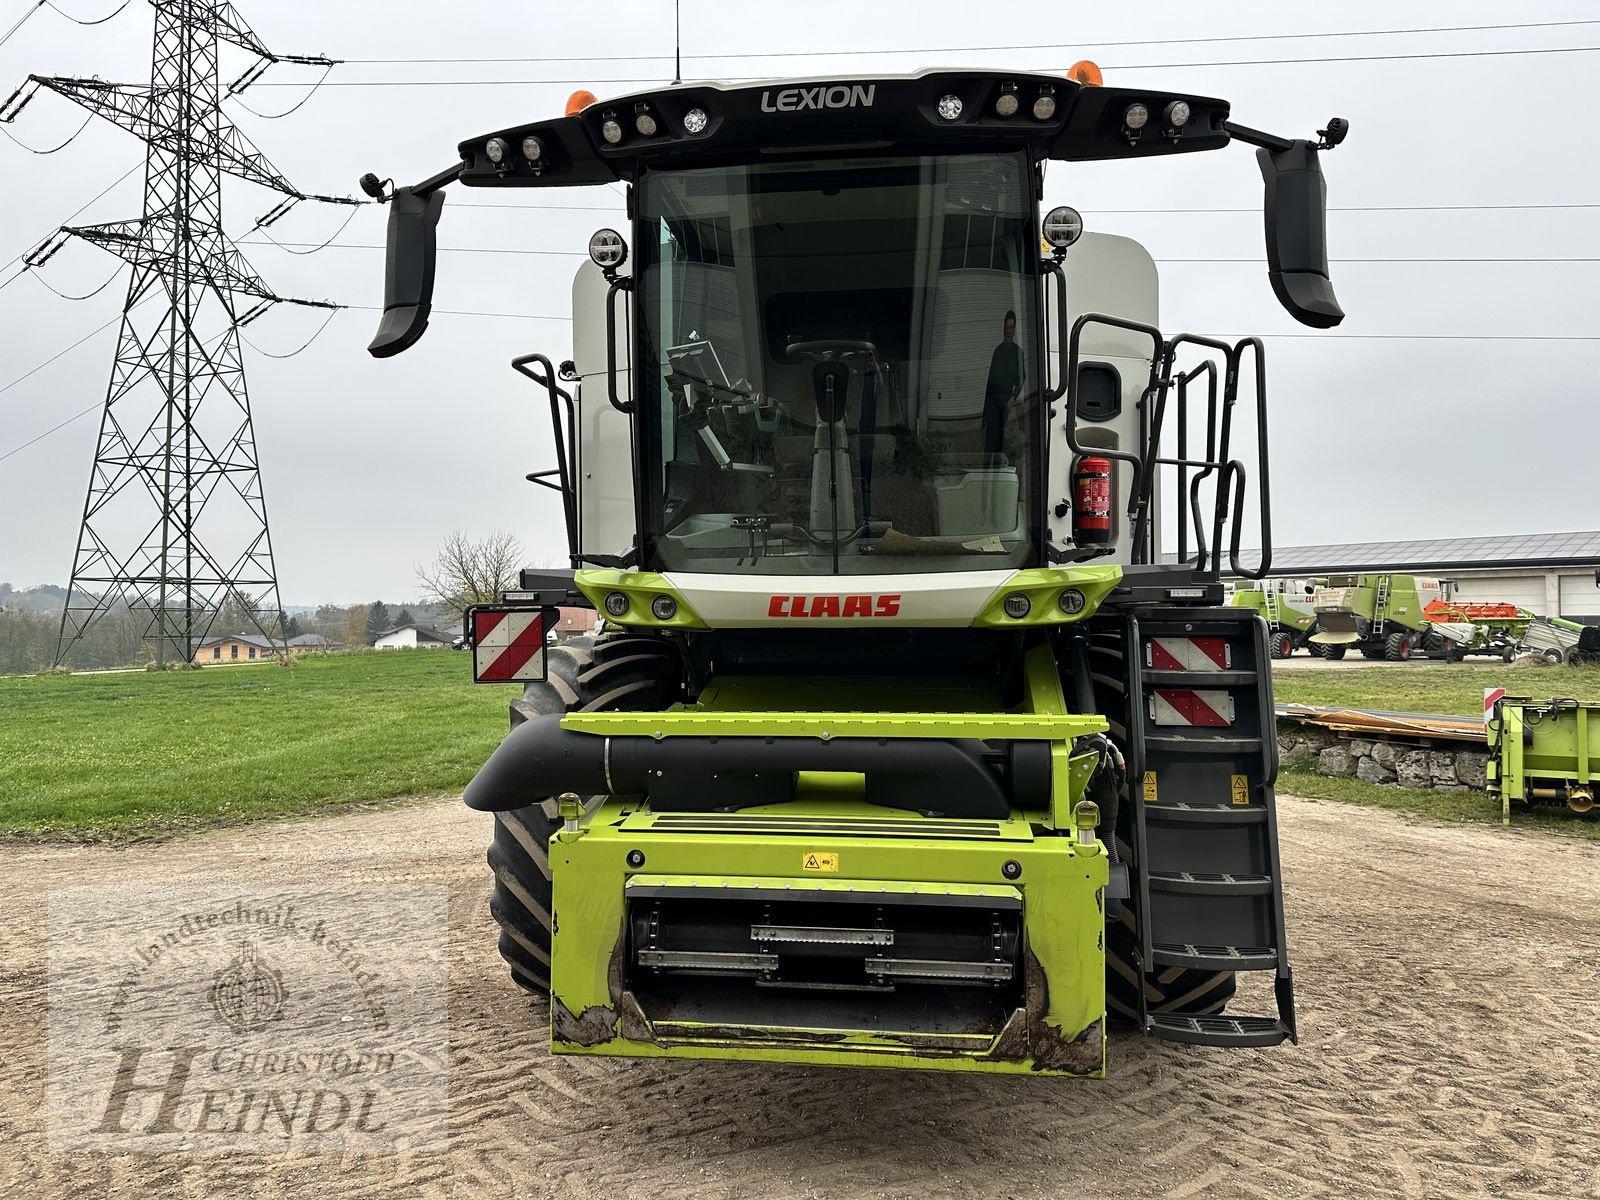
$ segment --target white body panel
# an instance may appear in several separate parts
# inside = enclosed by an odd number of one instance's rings
[[[577,462],[579,546],[585,554],[622,555],[633,546],[635,523],[632,465],[631,420],[610,404],[607,376],[606,307],[609,284],[598,266],[585,261],[574,278],[572,294],[574,364],[581,380],[576,396],[578,437]],[[627,297],[618,297],[616,308],[617,394],[626,399],[630,391],[631,322]]]
[[[782,618],[791,618],[796,625],[901,625],[967,627],[1016,572],[1006,569],[997,571],[801,577],[723,574],[669,573],[665,577],[701,618],[714,628],[771,627]]]
[[[1064,263],[1067,285],[1068,329],[1084,313],[1098,312],[1155,326],[1159,325],[1159,291],[1156,267],[1146,248],[1130,238],[1087,232],[1068,251]],[[1076,424],[1079,444],[1137,453],[1141,450],[1140,401],[1149,379],[1152,345],[1148,337],[1102,325],[1089,325],[1080,339],[1080,379],[1085,367],[1105,366],[1115,371],[1120,384],[1121,412],[1107,421],[1089,421],[1080,416]],[[1065,441],[1065,398],[1057,403],[1049,438],[1046,499],[1053,542],[1060,548],[1070,544],[1071,516],[1056,518],[1052,512],[1059,503],[1071,503],[1073,456]],[[1103,561],[1129,563],[1131,531],[1124,528],[1133,475],[1127,464],[1113,462],[1112,527],[1118,551]],[[1048,377],[1054,385],[1059,381],[1054,285],[1045,281]],[[1152,515],[1159,520],[1161,481],[1158,477]],[[1159,523],[1156,528],[1156,545],[1161,544]]]

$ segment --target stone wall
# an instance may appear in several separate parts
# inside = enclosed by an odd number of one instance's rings
[[[1488,750],[1460,742],[1437,740],[1426,743],[1392,741],[1343,734],[1289,720],[1278,720],[1277,727],[1282,768],[1309,771],[1329,777],[1351,777],[1382,786],[1459,791],[1484,789]]]

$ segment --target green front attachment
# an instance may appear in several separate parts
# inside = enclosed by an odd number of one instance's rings
[[[1056,835],[1036,836],[1028,820],[948,821],[872,808],[854,799],[825,799],[830,786],[849,791],[849,781],[816,780],[809,800],[736,814],[657,814],[611,799],[578,832],[560,834],[550,845],[557,923],[552,960],[552,1047],[554,1052],[1087,1075],[1103,1074],[1103,896],[1109,865],[1103,846]]]
[[[1502,696],[1492,705],[1487,734],[1491,753],[1487,774],[1488,789],[1501,797],[1503,823],[1509,824],[1511,806],[1564,806],[1581,815],[1596,809],[1597,772],[1600,768],[1600,703],[1563,699],[1538,701],[1523,697]]]
[[[1066,714],[1047,649],[1029,656],[1030,712],[840,713],[683,709],[651,714],[573,714],[565,723],[577,731],[648,736],[1019,737],[1049,741],[1055,763],[1049,809],[992,820],[945,818],[867,804],[862,775],[801,771],[792,802],[727,811],[656,812],[638,799],[614,797],[550,841],[555,927],[552,949],[552,1050],[567,1053],[1098,1076],[1104,1069],[1104,899],[1110,860],[1091,830],[1073,831],[1072,808],[1082,796],[1095,756],[1073,753],[1073,739],[1105,730],[1103,717]],[[730,702],[740,689],[708,690]]]

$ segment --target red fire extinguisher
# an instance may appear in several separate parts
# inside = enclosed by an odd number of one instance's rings
[[[1111,540],[1111,462],[1107,458],[1086,455],[1079,458],[1074,471],[1073,537],[1077,546],[1104,544]]]

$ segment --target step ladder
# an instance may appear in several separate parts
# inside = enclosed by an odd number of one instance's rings
[[[1372,633],[1373,637],[1381,637],[1383,634],[1390,594],[1391,576],[1383,575],[1378,578],[1375,595]]]
[[[1276,1015],[1182,1015],[1148,1011],[1145,989],[1140,989],[1140,1019],[1147,1033],[1166,1040],[1216,1046],[1266,1046],[1297,1040],[1292,981],[1285,934],[1274,794],[1277,754],[1266,626],[1249,609],[1169,607],[1143,609],[1091,640],[1091,665],[1097,696],[1129,758],[1129,785],[1132,897],[1140,938],[1140,971],[1152,979],[1173,966],[1201,972],[1273,972]]]
[[[1281,625],[1280,596],[1279,592],[1269,586],[1263,593],[1265,618],[1270,628],[1276,629]]]

